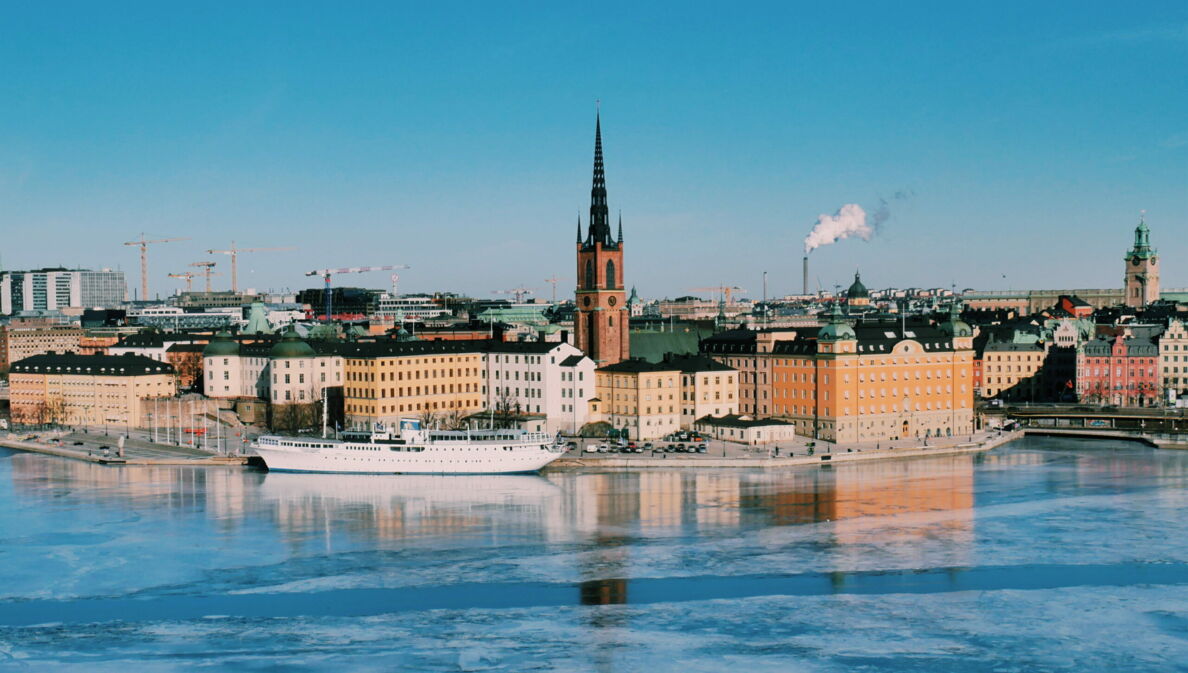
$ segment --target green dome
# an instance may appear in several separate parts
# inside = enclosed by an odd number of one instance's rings
[[[271,359],[296,358],[314,357],[316,354],[313,348],[307,343],[299,338],[295,331],[291,330],[286,332],[280,341],[271,348],[269,355]]]
[[[951,304],[948,319],[939,325],[939,329],[945,334],[952,337],[967,337],[972,336],[972,329],[969,324],[960,319],[960,302],[955,302]]]
[[[214,338],[207,344],[203,350],[203,357],[214,357],[239,356],[239,343],[232,339],[230,334],[224,330],[214,334]]]
[[[854,281],[847,291],[847,298],[852,299],[861,298],[865,299],[869,298],[869,292],[860,279],[860,273],[856,271]]]
[[[819,340],[826,341],[853,340],[856,339],[856,333],[853,328],[845,319],[837,303],[834,304],[829,314],[829,323],[820,328],[817,335]]]

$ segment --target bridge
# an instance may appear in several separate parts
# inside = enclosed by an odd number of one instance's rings
[[[1006,416],[1019,422],[1027,435],[1064,436],[1102,438],[1137,441],[1162,448],[1188,448],[1188,418],[1183,409],[1143,408],[1099,408],[1071,405],[1028,405],[1008,407],[1005,411]]]

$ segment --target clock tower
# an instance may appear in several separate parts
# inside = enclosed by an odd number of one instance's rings
[[[1130,307],[1141,308],[1158,300],[1160,295],[1159,272],[1157,250],[1150,245],[1150,232],[1145,222],[1145,218],[1140,218],[1140,222],[1135,231],[1134,247],[1125,256],[1125,304]]]
[[[587,234],[583,237],[579,215],[577,234],[577,274],[575,330],[577,347],[603,368],[629,358],[629,317],[625,300],[622,221],[620,215],[617,240],[613,237],[610,229],[599,115],[596,119],[595,149],[590,211]]]

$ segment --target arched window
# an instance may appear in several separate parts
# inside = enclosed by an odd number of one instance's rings
[[[608,260],[606,267],[606,289],[612,289],[617,287],[615,271],[615,266],[613,260]]]
[[[591,259],[587,259],[586,263],[585,274],[586,281],[585,282],[587,289],[595,289],[597,284],[593,261]]]

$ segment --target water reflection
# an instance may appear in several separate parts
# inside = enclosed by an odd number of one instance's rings
[[[670,470],[627,473],[554,473],[543,476],[406,476],[269,473],[226,468],[130,467],[116,468],[25,454],[10,457],[15,495],[32,506],[66,502],[85,506],[146,508],[161,516],[197,512],[230,528],[247,518],[271,521],[279,535],[297,544],[314,533],[344,534],[360,543],[478,535],[488,539],[591,544],[606,551],[599,566],[622,566],[617,549],[643,539],[698,535],[728,535],[742,530],[832,522],[837,544],[860,536],[867,525],[884,525],[883,517],[896,517],[906,532],[920,534],[915,525],[943,512],[942,533],[964,542],[972,526],[974,498],[974,459],[970,456],[848,465],[783,472]],[[1085,466],[1092,473],[1112,474],[1114,466]]]
[[[258,643],[288,649],[292,643],[272,637],[289,619],[307,625],[321,618],[333,634],[352,615],[376,618],[348,624],[361,632],[397,625],[393,643],[428,642],[476,615],[479,624],[549,622],[558,656],[576,657],[595,670],[639,670],[628,658],[645,632],[670,643],[670,632],[733,633],[742,650],[754,645],[753,623],[812,629],[823,605],[841,620],[862,601],[818,602],[793,597],[1014,590],[1117,586],[1141,572],[1165,573],[1148,581],[1182,585],[1185,569],[1142,561],[1185,558],[1176,534],[1188,495],[1188,455],[1062,442],[1029,442],[985,455],[831,466],[778,472],[742,471],[557,472],[541,476],[439,477],[274,474],[236,469],[114,468],[26,454],[0,456],[0,543],[7,573],[0,614],[27,626],[67,612],[77,620],[194,620],[209,614],[270,618]],[[907,606],[903,613],[928,627],[952,619]],[[141,640],[150,656],[174,646],[150,634]],[[1014,597],[995,608],[1003,623],[1016,621]],[[771,597],[761,615],[751,603],[723,607],[734,599]],[[470,643],[474,629],[454,631],[457,643]],[[113,648],[125,637],[92,639]],[[238,624],[226,644],[240,648]],[[887,616],[876,611],[865,616],[869,624]],[[508,605],[522,611],[484,613]],[[548,612],[561,604],[583,606]]]

